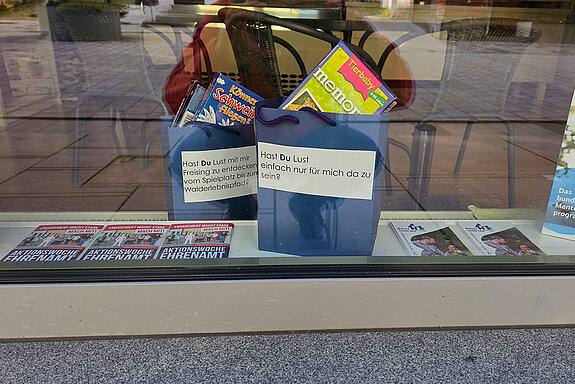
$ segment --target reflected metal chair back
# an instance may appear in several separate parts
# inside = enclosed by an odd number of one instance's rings
[[[125,37],[121,40],[101,42],[77,42],[84,71],[85,84],[82,92],[79,92],[76,110],[76,124],[75,131],[77,140],[74,149],[72,178],[74,182],[79,182],[80,158],[80,151],[89,141],[88,136],[97,137],[101,132],[90,132],[86,129],[94,123],[94,127],[99,126],[97,122],[103,119],[109,120],[110,132],[117,150],[133,150],[132,138],[129,128],[134,122],[141,125],[141,138],[144,139],[146,125],[164,115],[169,114],[160,96],[162,83],[156,79],[150,79],[152,66],[143,45],[143,35],[139,33]],[[155,73],[156,77],[162,76],[162,81],[167,75],[168,67],[165,74]],[[117,122],[121,126],[121,130],[117,130]],[[148,155],[146,147],[145,160]]]
[[[279,67],[277,60],[271,24],[265,23],[263,13],[255,12],[222,12],[223,18],[234,54],[240,78],[243,85],[263,97],[268,98],[283,95]]]
[[[150,63],[143,48],[143,34],[137,34],[131,39],[124,39],[119,41],[99,42],[86,42],[78,43],[83,63],[86,73],[86,84],[80,96],[98,99],[105,98],[117,98],[117,101],[122,101],[122,97],[142,100],[161,101],[157,83],[154,87],[149,76]]]
[[[444,23],[441,29],[447,33],[446,53],[439,91],[429,118],[462,119],[468,118],[476,120],[488,116],[499,117],[502,113],[514,73],[527,47],[541,36],[540,28],[533,22],[504,18],[485,18],[479,19],[460,20]]]
[[[505,18],[481,18],[455,21],[444,23],[441,29],[447,33],[446,54],[439,89],[431,111],[423,121],[463,121],[467,123],[453,173],[458,175],[473,124],[478,121],[501,121],[507,128],[507,152],[508,206],[515,207],[515,160],[514,127],[504,116],[504,110],[508,93],[516,68],[529,45],[538,40],[541,34],[539,26],[532,22]]]
[[[282,85],[281,74],[276,55],[275,44],[279,44],[289,52],[296,61],[303,80],[307,75],[307,70],[299,52],[289,42],[273,34],[272,26],[278,26],[330,43],[333,47],[341,40],[330,32],[317,29],[289,20],[279,18],[262,13],[233,8],[222,8],[218,13],[219,21],[224,23],[231,43],[235,58],[241,83],[254,92],[265,98],[271,98],[288,94]],[[347,45],[372,68],[377,68],[376,62],[361,48],[351,44]]]

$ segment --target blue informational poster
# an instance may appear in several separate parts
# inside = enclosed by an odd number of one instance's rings
[[[575,92],[570,107],[570,108],[556,169],[552,188],[546,212],[542,233],[565,238],[575,240]]]

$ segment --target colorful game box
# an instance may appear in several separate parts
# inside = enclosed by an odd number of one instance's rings
[[[262,100],[262,98],[244,87],[223,75],[216,73],[212,81],[208,87],[200,104],[195,115],[194,120],[207,122],[226,126],[242,124],[243,125],[252,123],[255,113],[255,102]]]
[[[307,106],[323,112],[358,114],[379,114],[390,110],[397,102],[397,98],[386,86],[383,82],[344,42],[340,42],[312,71],[284,102],[279,108],[291,110],[298,110],[303,107]]]

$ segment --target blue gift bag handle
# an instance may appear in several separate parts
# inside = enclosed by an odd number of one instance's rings
[[[262,107],[270,108],[274,108],[275,105],[265,100],[256,104],[255,112],[255,116],[256,120],[262,124],[267,125],[274,125],[286,120],[292,121],[293,123],[298,124],[300,123],[300,119],[295,116],[287,114],[280,116],[271,120],[266,120],[262,118],[260,111]],[[323,120],[332,126],[336,126],[336,121],[332,119],[323,113],[316,110],[310,107],[303,107],[298,111],[304,111],[309,112],[315,116]],[[377,149],[376,166],[376,171],[379,167],[384,165],[383,158]]]
[[[268,104],[264,101],[256,105],[255,116],[258,122],[265,125],[274,125],[286,120],[290,121],[296,124],[300,124],[300,119],[295,116],[287,114],[285,115],[281,115],[278,117],[271,120],[266,120],[261,117],[260,109],[263,107],[272,107],[272,105]],[[323,113],[316,110],[310,107],[303,107],[298,111],[304,111],[308,112],[321,119],[332,126],[336,126],[336,121],[332,119]]]
[[[204,131],[207,137],[211,137],[212,133],[212,129],[216,129],[224,131],[236,135],[240,135],[239,131],[231,127],[218,125],[216,124],[205,122],[192,121],[185,124],[182,128],[191,128],[195,127],[199,128]]]

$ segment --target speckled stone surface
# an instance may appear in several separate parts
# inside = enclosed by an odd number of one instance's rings
[[[515,383],[572,383],[575,379],[575,328],[541,328],[543,329],[455,330],[269,334],[148,338],[48,341],[0,342],[0,383],[7,383],[234,383]]]

